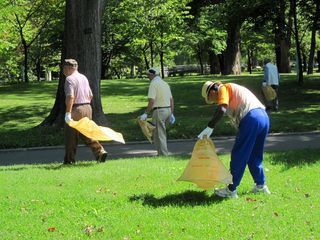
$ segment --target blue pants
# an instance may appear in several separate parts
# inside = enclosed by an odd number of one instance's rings
[[[231,191],[235,190],[240,183],[244,173],[247,164],[254,181],[258,185],[263,185],[265,182],[265,177],[262,163],[263,159],[264,147],[265,140],[269,130],[269,119],[267,114],[264,109],[256,108],[258,109],[253,109],[249,112],[246,115],[240,122],[239,127],[239,131],[236,137],[235,143],[232,150],[231,155],[230,170],[233,177],[233,183],[228,186]]]

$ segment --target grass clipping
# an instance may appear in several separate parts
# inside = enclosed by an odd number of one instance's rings
[[[210,138],[206,138],[204,139],[199,139],[196,143],[193,150],[191,158],[188,163],[181,177],[176,180],[181,181],[187,181],[195,183],[199,188],[206,190],[212,188],[216,185],[221,183],[228,184],[232,183],[232,176],[218,157],[216,153],[214,144]]]

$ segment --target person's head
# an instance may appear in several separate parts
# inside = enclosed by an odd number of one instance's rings
[[[76,69],[77,71],[78,65],[78,64],[76,60],[72,59],[65,59],[63,63],[63,73],[66,77],[71,75]]]
[[[155,77],[160,75],[159,70],[157,68],[153,67],[149,69],[148,69],[146,73],[149,79],[151,80],[155,78]]]
[[[207,83],[206,81],[202,87],[202,96],[208,104],[212,104],[217,102],[218,96],[218,90],[219,86],[223,83],[219,82],[207,81]]]
[[[264,59],[264,65],[266,65],[266,64],[271,62],[272,61],[268,58]]]

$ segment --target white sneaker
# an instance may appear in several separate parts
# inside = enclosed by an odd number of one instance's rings
[[[264,193],[271,194],[271,193],[268,188],[267,185],[254,185],[253,189],[250,191],[253,193],[258,193],[262,192]]]
[[[237,191],[238,190],[231,191],[227,188],[229,187],[224,187],[226,188],[219,189],[215,189],[214,193],[216,193],[214,194],[220,197],[227,198],[238,198]]]

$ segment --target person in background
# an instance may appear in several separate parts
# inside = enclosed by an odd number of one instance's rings
[[[276,98],[273,100],[269,102],[266,100],[265,99],[266,109],[267,111],[271,110],[278,111],[279,107],[278,93],[280,76],[278,71],[277,66],[271,63],[270,59],[265,59],[264,62],[264,76],[263,83],[261,83],[265,86],[266,85],[270,86],[275,90],[276,94]]]
[[[198,136],[198,138],[210,137],[217,123],[220,121],[225,113],[231,118],[238,129],[237,135],[235,141],[231,154],[230,169],[233,181],[233,183],[224,188],[215,190],[215,194],[221,197],[238,198],[237,188],[242,178],[247,164],[255,184],[252,190],[253,193],[262,192],[270,194],[270,191],[265,183],[266,179],[262,165],[265,140],[269,130],[269,119],[264,106],[251,91],[244,87],[233,83],[229,83],[223,84],[219,82],[206,81],[202,88],[202,95],[208,104],[217,103],[217,108],[207,126]]]
[[[75,158],[79,137],[80,136],[83,140],[86,145],[91,149],[95,157],[98,162],[105,162],[107,155],[107,153],[101,144],[97,141],[88,138],[69,126],[68,123],[73,120],[79,120],[85,117],[92,119],[92,109],[90,103],[93,97],[89,82],[86,76],[78,72],[78,64],[76,60],[72,59],[65,59],[63,65],[63,73],[66,77],[64,88],[66,98],[65,101],[66,108],[65,119],[65,151],[64,164],[71,164],[75,163]]]
[[[142,120],[147,120],[148,114],[152,112],[152,121],[155,126],[155,129],[153,133],[153,138],[154,144],[159,155],[167,155],[169,154],[167,146],[167,142],[166,123],[174,124],[175,120],[174,113],[174,99],[173,99],[170,87],[160,76],[158,68],[151,68],[147,71],[147,75],[150,81],[148,93],[148,103],[147,107],[145,111],[139,118]]]

